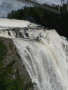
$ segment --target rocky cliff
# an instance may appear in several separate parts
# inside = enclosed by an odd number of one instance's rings
[[[8,68],[9,68],[11,63],[14,62],[14,64],[13,65],[12,68],[13,68],[13,72],[12,73],[15,73],[18,70],[20,78],[23,80],[24,84],[22,84],[22,88],[20,90],[25,90],[25,89],[22,89],[24,87],[26,88],[26,85],[29,85],[27,86],[28,90],[33,90],[33,85],[32,85],[31,79],[17,52],[16,52],[16,49],[15,46],[14,46],[13,41],[11,39],[8,39],[8,38],[2,38],[0,37],[0,55],[1,57],[0,57],[0,65],[1,65],[1,58],[3,60],[3,67],[5,67],[6,68],[7,66],[9,66]],[[1,75],[1,71],[3,71],[3,70],[1,70],[1,67],[0,67],[0,75]],[[7,84],[6,87],[9,87]],[[0,79],[0,82],[1,82],[1,79]],[[0,88],[3,88],[0,86]],[[15,90],[14,88],[13,90]],[[5,89],[8,90],[8,89]],[[10,70],[11,71],[11,69]],[[7,71],[6,72],[7,73]],[[0,77],[1,78],[1,76]],[[13,88],[13,86],[12,87]],[[8,69],[7,69],[8,70]],[[13,76],[14,77],[14,76]],[[6,81],[7,82],[7,81]],[[29,88],[28,88],[29,87]],[[12,90],[12,89],[11,89]],[[18,89],[19,90],[19,89]],[[27,89],[26,89],[27,90]]]

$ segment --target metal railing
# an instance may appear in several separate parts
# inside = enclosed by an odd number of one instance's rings
[[[30,3],[34,5],[42,8],[49,11],[59,15],[61,14],[59,10],[56,10],[52,8],[47,5],[45,5],[35,2],[31,0],[16,0],[22,2],[24,2],[22,1]]]

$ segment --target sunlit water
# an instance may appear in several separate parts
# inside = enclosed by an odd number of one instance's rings
[[[6,31],[2,24],[1,23],[0,26],[2,25],[3,28],[0,29],[0,37],[11,38],[13,41],[16,47],[17,51],[21,58],[21,59],[25,66],[32,80],[32,82],[36,83],[35,88],[35,90],[68,90],[68,40],[67,42],[66,38],[59,36],[55,30],[49,30],[51,31],[41,28],[43,29],[39,28],[39,31],[36,25],[26,21],[27,22],[23,21],[23,22],[22,21],[21,23],[23,27],[20,30],[19,28],[15,29],[11,29],[10,26],[10,24],[11,22],[9,22],[9,26],[7,30]],[[14,20],[13,23],[16,21],[17,23],[16,25],[18,26],[19,25],[17,24],[21,22],[19,21],[20,22]],[[23,29],[25,23],[25,25],[25,27],[26,27],[30,28],[28,30],[25,28],[24,28]],[[30,29],[31,28],[29,27],[33,27],[33,29]],[[4,27],[7,27],[7,23],[6,26]],[[2,23],[4,23],[3,20]],[[24,22],[24,23],[24,24],[22,23]]]

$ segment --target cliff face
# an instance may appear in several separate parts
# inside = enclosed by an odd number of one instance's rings
[[[2,51],[1,48],[2,50],[1,43],[6,47],[4,48],[3,46],[3,49],[6,49],[3,51],[5,51],[4,55],[5,53],[3,60],[4,67],[5,67],[9,65],[13,62],[14,62],[12,69],[13,67],[13,73],[17,72],[15,71],[18,70],[20,78],[23,80],[25,86],[31,84],[32,84],[31,81],[30,77],[27,71],[20,58],[16,51],[16,49],[14,45],[12,40],[11,39],[1,38],[0,36],[0,48],[1,46],[0,50],[2,53]],[[33,90],[33,87],[30,87],[29,90]],[[2,54],[0,52],[1,57],[2,56],[3,52]],[[1,63],[1,59],[0,57],[0,61]],[[24,87],[23,84],[22,86]],[[6,90],[8,90],[7,88]],[[10,67],[8,67],[8,68],[9,68]],[[7,71],[6,70],[6,72],[7,72]],[[1,74],[1,73],[0,72],[0,74]],[[8,87],[9,87],[9,86],[8,85]],[[1,87],[0,86],[0,88],[1,88]],[[13,90],[14,90],[14,89],[13,88]],[[26,90],[27,90],[27,89],[26,88]]]

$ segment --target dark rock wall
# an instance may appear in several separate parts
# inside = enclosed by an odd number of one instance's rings
[[[14,45],[12,40],[10,39],[4,38],[0,38],[0,39],[5,45],[7,49],[6,54],[7,52],[7,54],[4,61],[4,65],[8,65],[9,64],[13,61],[15,61],[14,65],[13,66],[15,72],[17,68],[19,71],[19,73],[22,79],[23,79],[26,85],[27,83],[31,82],[31,79],[26,69],[19,56],[17,52],[16,53],[16,49]],[[28,89],[31,90],[33,90],[33,88]]]

